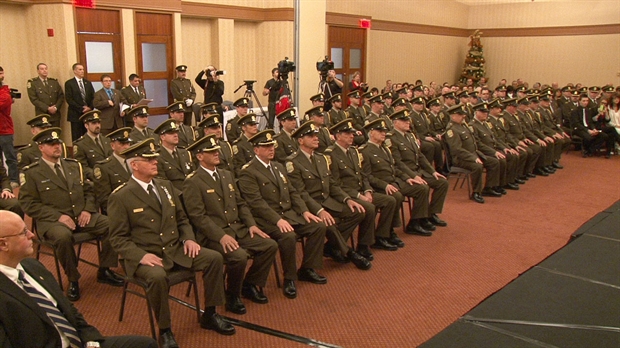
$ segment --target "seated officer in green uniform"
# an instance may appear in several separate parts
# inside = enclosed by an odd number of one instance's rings
[[[236,113],[235,117],[229,120],[226,125],[226,135],[227,141],[232,143],[238,139],[243,133],[242,126],[239,122],[239,120],[248,114],[249,108],[249,99],[244,97],[234,101],[233,105],[236,109]]]
[[[322,253],[326,229],[320,218],[310,212],[286,174],[284,165],[273,161],[275,155],[273,131],[268,129],[257,134],[250,139],[254,147],[255,158],[243,167],[239,179],[239,187],[244,198],[250,207],[259,227],[278,243],[284,276],[283,293],[288,298],[296,298],[297,294],[295,283],[297,279],[296,252],[296,237],[306,238],[303,247],[303,261],[299,271],[303,274],[314,273],[316,268],[323,268]]]
[[[313,122],[318,131],[318,135],[319,145],[315,150],[316,152],[323,153],[327,148],[333,144],[333,136],[330,134],[325,122],[326,117],[327,117],[322,106],[316,106],[306,111],[304,118],[309,121]]]
[[[32,141],[29,144],[19,149],[17,154],[18,168],[20,171],[26,166],[38,161],[41,157],[41,153],[36,142]],[[52,126],[49,122],[49,115],[45,114],[41,114],[33,118],[26,122],[31,128],[31,133],[34,137],[39,132]],[[66,149],[63,141],[62,146],[63,150],[62,157],[66,157]]]
[[[338,93],[329,98],[327,102],[331,103],[332,107],[328,112],[328,116],[324,125],[328,128],[342,121],[347,118],[347,114],[342,110],[343,101],[342,98],[342,94]]]
[[[102,237],[102,247],[99,257],[99,269],[97,281],[120,287],[124,281],[108,268],[118,266],[118,256],[112,248],[108,239],[108,218],[98,213],[92,186],[85,181],[81,164],[76,160],[61,157],[62,149],[60,138],[61,130],[53,127],[42,131],[32,138],[38,143],[42,156],[40,160],[26,167],[20,178],[21,184],[19,195],[19,201],[25,213],[36,221],[38,234],[54,244],[59,261],[63,267],[70,283],[66,296],[74,302],[80,299],[79,282],[80,274],[77,268],[78,259],[73,246],[73,232],[85,232]]]
[[[320,217],[327,227],[327,237],[328,241],[325,246],[324,254],[338,262],[345,263],[350,260],[360,269],[366,270],[371,268],[371,263],[351,248],[346,243],[354,229],[364,220],[365,226],[369,225],[363,206],[351,199],[351,197],[338,186],[329,169],[328,159],[322,154],[316,152],[319,143],[317,135],[320,130],[311,122],[306,122],[293,133],[299,144],[299,150],[287,159],[286,168],[293,186],[297,189],[311,212]],[[308,280],[317,283],[324,283],[317,277],[304,275],[300,280]]]
[[[205,115],[202,121],[198,125],[198,129],[202,130],[203,134],[196,138],[202,138],[202,136],[207,136],[213,134],[218,142],[220,147],[219,152],[219,164],[217,167],[220,169],[227,170],[234,175],[233,151],[230,143],[222,138],[222,129],[221,116],[216,113],[210,113],[212,114]],[[196,166],[198,166],[198,162],[196,158],[194,161]]]
[[[325,152],[325,156],[329,159],[331,172],[338,185],[350,196],[366,210],[366,215],[371,218],[364,219],[360,225],[357,250],[359,254],[372,261],[374,257],[369,249],[371,245],[376,248],[393,251],[397,250],[397,246],[405,246],[397,236],[393,229],[401,226],[400,209],[394,197],[374,192],[361,168],[362,156],[353,145],[356,130],[349,118],[333,126],[330,130],[336,137],[335,144],[329,147]],[[375,218],[381,209],[378,225],[375,225]]]
[[[109,139],[101,135],[101,127],[100,112],[97,110],[92,110],[82,115],[80,119],[87,131],[86,133],[73,143],[73,157],[81,163],[86,177],[89,181],[94,181],[93,170],[96,163],[105,159],[112,154],[112,150],[110,146]]]
[[[194,129],[190,126],[183,123],[184,121],[184,103],[180,101],[172,104],[167,107],[169,114],[170,119],[174,120],[179,130],[178,135],[178,142],[177,146],[181,148],[186,148],[196,140]]]
[[[170,180],[177,190],[182,190],[184,180],[195,168],[190,155],[187,150],[177,147],[178,141],[179,129],[174,119],[168,119],[160,124],[154,131],[159,136],[161,145],[158,151],[160,155],[158,159],[158,178]]]
[[[232,150],[233,148],[233,162],[235,170],[235,176],[238,177],[240,171],[243,166],[254,158],[253,146],[247,140],[258,133],[258,122],[254,113],[249,113],[239,119],[238,123],[241,127],[242,133],[233,143]]]
[[[265,285],[278,248],[277,243],[258,227],[247,204],[242,198],[231,172],[217,168],[219,164],[219,143],[214,134],[201,138],[189,147],[199,161],[199,168],[189,175],[183,184],[183,198],[189,219],[194,227],[197,239],[202,246],[219,252],[224,258],[226,265],[226,309],[236,314],[246,314],[246,308],[240,298],[240,294],[256,303],[263,304],[269,302],[262,289]],[[249,271],[245,272],[249,257],[253,258]]]
[[[298,150],[298,144],[296,140],[292,138],[292,133],[297,127],[297,116],[294,108],[290,108],[283,111],[276,116],[280,124],[280,133],[273,138],[276,140],[275,151],[275,160],[283,164],[286,162],[286,158]]]
[[[18,200],[13,193],[7,171],[4,165],[0,165],[0,210],[6,210],[11,211],[17,214],[23,218],[23,212],[19,204]]]
[[[97,162],[94,169],[94,175],[95,181],[94,190],[97,203],[103,213],[107,215],[107,203],[109,195],[118,187],[129,180],[131,173],[129,167],[125,161],[125,157],[120,153],[130,146],[131,140],[129,137],[130,127],[124,127],[110,133],[106,136],[110,141],[110,145],[113,151],[112,155],[102,161]]]
[[[158,146],[160,141],[159,137],[155,134],[153,129],[148,126],[148,112],[149,108],[146,106],[138,106],[126,112],[126,117],[132,117],[134,123],[134,127],[130,133],[130,137],[133,142],[139,142],[144,140],[148,138],[153,138],[155,141],[155,145]]]
[[[171,329],[171,319],[168,294],[169,288],[167,277],[169,272],[175,269],[188,269],[202,273],[205,309],[200,321],[200,326],[205,329],[213,330],[224,335],[234,335],[235,328],[223,320],[216,311],[216,306],[225,305],[225,296],[223,282],[223,258],[218,252],[201,247],[198,243],[189,221],[184,211],[182,202],[169,181],[154,178],[157,174],[157,155],[153,139],[148,139],[131,146],[122,152],[131,168],[132,176],[130,180],[112,193],[109,198],[108,213],[112,217],[110,227],[111,243],[124,260],[127,275],[144,281],[148,284],[146,294],[154,310],[155,316],[160,332],[160,347],[178,347]]]

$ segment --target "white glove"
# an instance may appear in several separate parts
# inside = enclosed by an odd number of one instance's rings
[[[191,99],[187,99],[185,102],[187,107],[191,106],[193,102],[193,100]]]

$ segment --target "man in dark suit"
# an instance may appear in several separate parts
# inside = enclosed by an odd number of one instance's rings
[[[128,148],[132,142],[129,137],[130,127],[125,127],[117,130],[107,135],[113,152],[109,157],[96,163],[93,171],[95,183],[94,188],[96,200],[98,205],[104,214],[107,214],[107,203],[109,195],[118,187],[129,180],[131,173],[128,165],[126,164],[124,156],[121,155],[121,152]]]
[[[79,63],[75,63],[72,67],[75,76],[65,82],[65,98],[68,104],[67,119],[71,124],[71,128],[72,140],[76,140],[86,132],[79,119],[80,116],[94,108],[93,104],[95,91],[92,83],[84,78],[85,71],[83,65]]]
[[[171,329],[171,319],[168,298],[168,290],[167,273],[174,269],[189,269],[203,272],[203,285],[206,308],[199,324],[202,328],[214,330],[221,334],[230,335],[235,334],[235,328],[223,320],[215,311],[216,306],[223,305],[225,301],[223,282],[223,258],[218,252],[201,247],[197,242],[189,221],[184,211],[182,203],[172,184],[168,180],[153,179],[157,174],[157,155],[153,139],[148,139],[135,144],[120,154],[126,157],[132,171],[132,178],[110,195],[108,202],[108,214],[113,217],[110,225],[111,243],[124,260],[127,275],[147,282],[147,296],[153,307],[160,332],[160,347],[178,347]]]
[[[231,172],[217,168],[219,161],[219,144],[215,135],[209,135],[200,139],[189,148],[198,159],[200,165],[196,171],[189,175],[183,184],[183,198],[189,219],[194,227],[200,244],[221,254],[226,261],[227,296],[226,309],[236,314],[246,314],[246,308],[241,300],[240,295],[256,303],[265,304],[269,301],[262,290],[265,285],[278,249],[277,243],[258,227],[247,204],[242,198]],[[245,272],[249,257],[253,257],[249,271]]]
[[[99,236],[102,240],[102,247],[99,257],[99,271],[96,280],[115,286],[122,286],[123,280],[108,268],[118,266],[117,256],[108,241],[108,218],[98,213],[92,186],[85,182],[81,165],[77,160],[61,158],[62,150],[60,139],[61,129],[53,127],[40,132],[33,138],[39,145],[42,155],[40,160],[25,168],[20,180],[21,184],[19,200],[24,212],[36,221],[39,233],[55,245],[59,262],[63,267],[70,283],[67,292],[67,297],[74,302],[80,299],[80,293],[78,281],[81,276],[77,268],[78,259],[73,246],[73,232],[83,232]]]
[[[101,77],[103,88],[97,91],[94,96],[93,106],[100,111],[101,125],[101,133],[105,135],[124,126],[124,121],[125,111],[131,108],[127,101],[119,90],[112,88],[112,80],[111,76],[107,74],[103,74]]]
[[[69,347],[70,343],[82,347],[118,347],[157,348],[157,343],[149,337],[131,336],[105,337],[94,327],[88,324],[82,315],[62,293],[52,274],[38,261],[30,257],[34,252],[32,239],[36,236],[26,226],[22,219],[16,214],[0,210],[0,223],[3,227],[0,237],[0,305],[3,309],[0,313],[0,346],[4,348],[35,347]],[[61,323],[67,326],[61,328]]]
[[[584,157],[592,156],[603,144],[607,144],[606,158],[610,158],[610,153],[613,148],[613,138],[609,141],[610,139],[607,134],[595,128],[596,121],[592,118],[594,117],[592,110],[589,106],[589,100],[588,96],[584,94],[579,98],[579,106],[571,112],[571,123],[572,133],[582,138],[583,139]]]
[[[141,78],[137,74],[133,73],[129,75],[129,86],[123,87],[120,91],[122,95],[131,108],[135,108],[138,104],[139,101],[146,98],[146,92],[144,88],[141,84]],[[133,127],[133,119],[130,117],[124,117],[125,127]]]
[[[180,191],[183,189],[183,182],[188,175],[193,172],[195,168],[188,150],[177,147],[178,141],[179,129],[174,119],[168,119],[160,124],[154,131],[160,139],[159,155],[158,162],[158,178],[170,180],[175,188]]]
[[[256,157],[242,168],[239,179],[239,187],[252,212],[259,227],[278,243],[284,275],[283,294],[290,299],[296,298],[297,294],[295,282],[298,278],[296,264],[296,236],[305,237],[302,264],[300,270],[303,274],[316,272],[313,269],[322,267],[322,252],[326,228],[319,218],[310,212],[286,174],[284,165],[273,161],[275,154],[272,130],[265,130],[251,138]]]
[[[94,110],[86,113],[80,117],[80,119],[87,131],[80,139],[74,141],[73,146],[73,157],[82,164],[85,176],[89,181],[94,181],[93,170],[96,163],[105,159],[111,155],[112,151],[109,139],[101,135],[100,111]]]
[[[60,127],[60,109],[64,101],[64,93],[57,79],[48,77],[48,66],[42,62],[37,65],[37,70],[38,76],[28,80],[27,86],[29,99],[35,107],[35,115],[46,114],[50,116],[49,120],[53,127]]]

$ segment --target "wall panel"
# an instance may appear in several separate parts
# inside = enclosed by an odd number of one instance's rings
[[[193,81],[197,74],[208,65],[212,63],[214,55],[212,51],[212,29],[214,25],[214,20],[187,18],[181,17],[181,33],[176,34],[182,37],[182,53],[183,61],[177,61],[176,64],[179,65],[183,64],[188,66],[188,72],[187,77]],[[194,83],[197,93],[197,100],[202,102],[202,89]]]

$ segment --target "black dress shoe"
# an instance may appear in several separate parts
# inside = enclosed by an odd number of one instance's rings
[[[507,193],[507,191],[503,188],[499,186],[495,187],[494,186],[493,190],[503,195],[506,195]]]
[[[501,197],[502,195],[501,193],[497,192],[492,189],[488,187],[486,188],[484,188],[481,194],[483,195],[481,196],[497,197]]]
[[[394,245],[389,242],[388,239],[378,237],[375,238],[375,243],[371,246],[372,248],[386,250],[390,251],[394,251],[398,249],[397,246]]]
[[[328,279],[316,273],[314,269],[308,268],[300,268],[297,273],[299,281],[305,281],[310,282],[316,284],[326,284]]]
[[[478,203],[485,203],[485,201],[481,194],[476,192],[472,194],[471,199]]]
[[[347,256],[358,269],[364,270],[368,270],[371,268],[372,264],[365,258],[356,252],[352,249],[350,249],[347,254]]]
[[[350,262],[342,253],[339,249],[334,249],[326,244],[324,247],[324,256],[327,257],[331,258],[335,261],[339,263],[346,263]]]
[[[429,219],[430,222],[436,226],[444,227],[448,225],[447,222],[444,221],[439,218],[437,214],[432,214],[430,218]]]
[[[245,306],[238,295],[227,295],[226,304],[225,306],[226,310],[231,312],[237,314],[241,315],[246,314],[247,311]]]
[[[292,299],[296,298],[297,296],[297,292],[295,284],[293,280],[286,280],[285,278],[283,285],[283,293],[287,298]]]
[[[201,318],[200,323],[201,328],[215,331],[223,335],[234,335],[236,331],[234,327],[229,323],[224,320],[219,314],[215,313],[210,316],[203,314]]]
[[[258,286],[251,284],[246,284],[244,283],[242,287],[242,292],[241,292],[243,297],[249,299],[253,302],[260,304],[265,304],[269,302],[267,297],[264,294],[262,290]]]
[[[388,241],[388,243],[393,245],[399,248],[403,248],[405,245],[405,244],[398,236],[393,230],[390,234],[390,236],[387,241]]]
[[[552,174],[556,172],[556,169],[551,165],[544,167],[543,169],[549,173],[550,174]]]
[[[77,281],[75,282],[70,282],[67,291],[66,297],[71,301],[78,301],[80,298],[80,291],[78,282]]]
[[[420,225],[425,229],[432,232],[433,231],[437,230],[436,229],[435,225],[430,222],[427,218],[423,218],[425,219],[420,219]]]
[[[535,178],[536,176],[536,174],[532,173],[527,173],[526,177],[527,176],[529,178]]]
[[[553,167],[557,169],[561,169],[565,168],[563,166],[559,164],[559,161],[558,163],[557,161],[553,163]]]
[[[525,183],[527,179],[517,178],[519,179],[515,179],[515,183],[518,184],[525,184]]]
[[[101,268],[98,270],[97,277],[97,282],[101,283],[105,283],[114,286],[119,286],[117,287],[123,286],[124,282],[123,278],[122,278],[108,268]]]
[[[404,233],[411,234],[425,236],[432,236],[432,232],[425,229],[421,226],[419,219],[411,219],[409,223],[407,225]]]
[[[367,245],[363,245],[359,244],[356,251],[359,254],[363,257],[369,261],[373,261],[374,260],[374,256]]]
[[[534,174],[542,176],[549,176],[548,172],[544,171],[542,168],[538,168],[534,170]]]
[[[515,183],[509,183],[505,186],[503,187],[506,189],[515,190],[519,190],[519,186]]]
[[[164,348],[179,348],[179,346],[174,337],[173,333],[171,331],[167,331],[163,333],[162,333],[159,338],[159,347]]]

